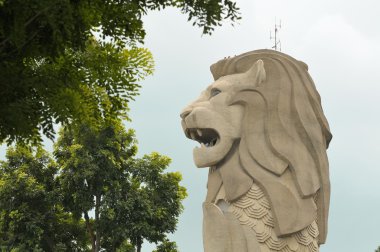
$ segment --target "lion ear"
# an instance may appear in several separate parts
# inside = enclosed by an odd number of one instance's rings
[[[249,80],[254,80],[254,86],[258,86],[259,85],[266,80],[266,72],[264,66],[264,62],[260,59],[258,60],[257,60],[249,70],[245,72],[245,74]]]

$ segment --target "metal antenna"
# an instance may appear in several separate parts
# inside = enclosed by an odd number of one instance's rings
[[[270,31],[270,40],[274,39],[274,46],[272,46],[273,49],[277,51],[281,51],[281,42],[278,35],[279,31],[280,28],[281,30],[281,19],[279,24],[277,24],[277,21],[275,17],[274,35],[274,37],[272,37],[272,31]]]

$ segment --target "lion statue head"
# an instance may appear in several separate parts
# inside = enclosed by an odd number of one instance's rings
[[[317,220],[319,231],[319,243],[324,243],[326,237],[330,190],[328,163],[326,151],[332,136],[321,106],[320,97],[308,72],[307,65],[285,54],[271,50],[257,50],[219,61],[210,67],[215,81],[202,92],[199,98],[186,107],[181,114],[183,128],[187,137],[201,143],[193,152],[195,164],[199,167],[210,167],[213,175],[209,177],[207,201],[214,197],[218,186],[223,182],[227,199],[232,202],[246,193],[254,181],[262,188],[270,202],[276,223],[275,230],[279,237],[294,233],[308,226],[313,220]]]

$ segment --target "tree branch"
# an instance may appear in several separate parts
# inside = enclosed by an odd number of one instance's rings
[[[57,3],[54,3],[39,11],[24,24],[24,28],[25,28],[31,23],[38,17],[43,13],[49,9],[54,5]],[[4,39],[4,40],[0,42],[0,46],[3,46],[4,45],[10,40],[11,36],[8,36],[8,37]]]

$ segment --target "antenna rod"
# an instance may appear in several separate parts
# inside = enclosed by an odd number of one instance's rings
[[[270,38],[271,40],[274,39],[274,46],[272,46],[273,49],[277,51],[279,49],[280,52],[281,50],[281,42],[278,38],[277,34],[281,28],[281,21],[280,19],[280,23],[278,26],[277,21],[275,17],[274,33],[274,38],[273,38],[270,30]]]

